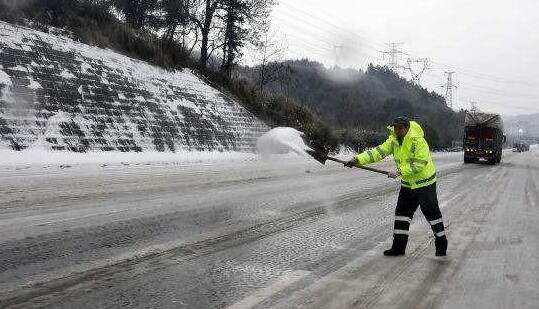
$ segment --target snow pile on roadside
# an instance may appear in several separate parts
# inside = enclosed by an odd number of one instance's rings
[[[25,166],[66,165],[87,164],[98,164],[102,165],[107,164],[113,165],[118,164],[153,163],[166,162],[170,163],[172,162],[185,164],[210,163],[228,161],[252,161],[257,159],[257,155],[252,153],[230,152],[193,152],[189,151],[173,153],[169,152],[95,152],[79,153],[63,151],[51,151],[40,149],[30,149],[17,152],[5,148],[0,150],[0,167],[7,168]]]

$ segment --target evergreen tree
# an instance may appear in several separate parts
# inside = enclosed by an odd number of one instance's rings
[[[114,0],[114,5],[118,11],[122,13],[125,19],[128,24],[135,29],[140,30],[147,26],[154,16],[151,14],[157,9],[158,1],[156,0]]]
[[[225,0],[224,4],[225,18],[225,24],[224,39],[221,71],[230,77],[233,68],[236,64],[236,59],[241,56],[241,49],[244,45],[245,40],[248,32],[244,27],[245,20],[245,16],[247,8],[245,1],[241,0]]]

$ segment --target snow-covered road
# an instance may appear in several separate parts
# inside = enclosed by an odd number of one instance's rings
[[[393,212],[400,183],[366,171],[346,169],[336,164],[319,165],[311,160],[283,158],[272,162],[246,161],[209,164],[138,164],[51,166],[0,170],[0,307],[27,308],[339,308],[539,308],[539,149],[526,153],[506,153],[500,166],[462,164],[462,154],[436,154],[435,158],[439,173],[438,191],[444,217],[448,223],[449,253],[448,258],[435,258],[432,238],[421,212],[417,213],[412,225],[410,246],[404,258],[384,258],[381,251],[389,245],[392,232]],[[379,168],[391,169],[392,162],[378,163]]]

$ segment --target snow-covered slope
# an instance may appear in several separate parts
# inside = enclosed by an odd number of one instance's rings
[[[29,148],[78,151],[250,151],[254,145],[256,138],[268,130],[267,126],[225,95],[207,84],[189,70],[171,72],[113,52],[82,44],[70,39],[0,22],[0,149],[10,148],[16,150]]]

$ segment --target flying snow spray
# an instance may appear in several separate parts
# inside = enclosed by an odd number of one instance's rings
[[[303,139],[304,133],[292,128],[286,127],[278,127],[273,129],[272,129],[261,136],[256,143],[256,149],[257,153],[264,157],[278,154],[295,153],[301,156],[309,157],[306,151],[311,149],[305,144]]]

